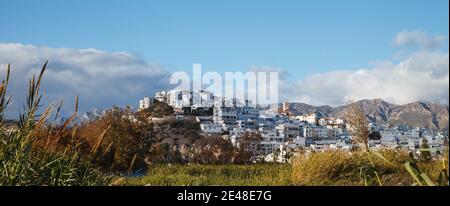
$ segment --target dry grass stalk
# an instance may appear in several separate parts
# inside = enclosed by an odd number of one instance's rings
[[[352,136],[352,140],[358,144],[363,146],[364,150],[367,151],[369,150],[369,134],[370,132],[368,127],[368,123],[364,112],[356,103],[352,103],[349,108],[346,114],[346,119],[348,123],[350,126],[350,132]]]
[[[137,156],[137,155],[136,153],[133,157],[132,161],[128,170],[131,174],[131,172],[132,170],[136,160]]]
[[[102,142],[108,131],[111,127],[111,125],[107,125],[109,126],[100,134],[94,147],[92,148],[91,153],[91,154],[95,154],[97,151]]]
[[[29,82],[28,94],[24,110],[25,112],[19,115],[19,126],[18,130],[5,130],[3,123],[3,113],[11,98],[6,96],[7,85],[9,80],[10,67],[8,64],[6,79],[1,82],[0,87],[0,172],[0,185],[91,185],[108,184],[110,177],[92,166],[90,162],[83,158],[80,158],[78,151],[63,147],[51,141],[59,138],[62,133],[55,132],[57,126],[47,122],[55,107],[54,103],[47,106],[41,114],[36,114],[39,110],[42,97],[40,93],[40,88],[44,72],[47,65],[47,61],[43,66],[37,78],[33,75]],[[62,102],[58,108],[58,114]]]
[[[351,103],[346,115],[347,115],[346,121],[350,124],[350,132],[352,136],[352,140],[362,146],[363,150],[366,154],[370,163],[366,166],[360,168],[360,172],[361,176],[364,181],[365,185],[367,185],[367,177],[372,173],[375,175],[376,179],[380,186],[383,185],[379,174],[372,158],[372,154],[369,147],[369,136],[370,132],[368,126],[368,122],[365,114],[362,108],[361,108],[355,103]]]
[[[0,122],[3,121],[3,114],[5,109],[8,105],[10,103],[11,97],[6,97],[7,86],[8,86],[10,75],[10,64],[8,64],[7,67],[6,79],[2,80],[1,84],[0,85]]]

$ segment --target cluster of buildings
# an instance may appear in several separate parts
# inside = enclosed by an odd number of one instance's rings
[[[221,97],[215,97],[212,93],[204,91],[188,91],[173,90],[159,92],[155,94],[154,100],[166,103],[173,107],[177,115],[189,114],[195,115],[202,131],[207,136],[229,139],[234,146],[239,147],[242,136],[247,133],[259,134],[261,138],[258,149],[258,156],[269,161],[285,161],[286,154],[292,154],[300,150],[311,152],[323,151],[331,149],[351,150],[359,146],[353,142],[345,120],[332,117],[324,117],[315,113],[300,115],[293,115],[289,108],[289,103],[283,103],[281,108],[276,111],[263,109],[247,101],[243,102],[237,99],[229,99]],[[372,123],[368,125],[370,130],[377,138],[370,140],[369,144],[372,149],[387,148],[402,148],[417,152],[420,147],[425,142],[429,145],[432,155],[438,155],[444,152],[444,146],[448,136],[429,130],[418,128],[413,129],[400,125],[392,127]],[[140,109],[144,109],[150,105],[153,100],[147,97],[140,101]],[[212,114],[207,115],[197,112],[212,109]]]
[[[407,126],[401,125],[397,125],[392,127],[380,126],[376,124],[372,123],[369,125],[372,133],[378,133],[381,138],[378,140],[369,140],[370,147],[377,148],[404,148],[419,154],[419,150],[418,149],[422,148],[424,144],[428,145],[432,156],[440,155],[444,153],[445,149],[446,141],[448,141],[448,135],[430,130],[422,128],[411,128]]]
[[[154,98],[146,97],[139,101],[139,111],[148,108],[153,102],[157,101],[166,103],[174,108],[175,113],[182,114],[188,112],[193,112],[194,115],[198,111],[202,111],[212,107],[214,104],[214,95],[210,92],[202,90],[187,91],[181,90],[172,90],[168,91],[160,91],[155,94]]]

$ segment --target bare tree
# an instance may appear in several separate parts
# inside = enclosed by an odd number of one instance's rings
[[[356,103],[352,103],[347,111],[346,115],[346,119],[350,127],[349,131],[352,136],[352,140],[363,147],[364,150],[367,151],[369,150],[369,136],[370,132],[368,127],[368,123],[364,112]]]

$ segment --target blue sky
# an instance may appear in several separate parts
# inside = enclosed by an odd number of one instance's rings
[[[52,0],[32,1],[16,0],[12,1],[0,0],[0,67],[5,68],[7,63],[12,63],[14,79],[11,88],[16,97],[14,111],[19,109],[26,89],[24,82],[30,75],[37,72],[41,64],[46,60],[50,61],[44,85],[49,101],[54,101],[61,97],[69,100],[80,94],[80,110],[86,110],[92,107],[105,108],[114,105],[136,105],[140,97],[153,95],[155,91],[168,88],[168,78],[172,72],[182,70],[190,72],[194,63],[201,63],[203,71],[231,72],[264,69],[284,71],[279,90],[280,101],[301,102],[316,105],[339,106],[351,100],[382,98],[392,103],[403,104],[415,101],[433,101],[449,105],[449,55],[448,50],[449,0],[312,0],[278,1],[260,0],[184,1],[180,0],[150,1],[78,0],[68,1]]]
[[[333,70],[365,67],[369,61],[389,59],[396,52],[390,42],[396,33],[405,30],[422,29],[433,34],[448,35],[448,0],[389,0],[337,1],[333,0],[315,1],[153,1],[66,1],[48,0],[35,3],[28,1],[6,1],[2,0],[0,4],[0,42],[13,42],[51,47],[92,48],[108,51],[126,51],[140,56],[148,61],[159,63],[170,69],[191,71],[192,63],[201,63],[206,70],[225,71],[245,70],[253,66],[268,66],[282,68],[290,73],[290,78],[301,79],[307,74]]]

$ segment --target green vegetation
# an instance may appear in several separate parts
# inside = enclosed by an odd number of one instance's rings
[[[427,159],[422,158],[422,152],[419,158],[419,162],[415,161],[415,160],[404,163],[406,169],[415,182],[411,185],[424,186],[437,186],[435,185],[444,186],[449,186],[449,173],[448,169],[449,165],[448,158],[449,152],[448,154],[448,147],[444,157],[440,161],[432,160],[431,158]],[[422,151],[425,150],[429,152],[429,149],[422,149]]]
[[[291,164],[272,164],[264,163],[244,165],[228,164],[187,164],[183,165],[177,164],[159,164],[152,166],[144,176],[121,178],[116,179],[115,184],[120,185],[141,185],[164,186],[189,186],[212,185],[237,186],[280,185],[315,186],[341,186],[345,185],[352,186],[371,185],[375,186],[379,185],[378,180],[373,176],[365,182],[361,175],[361,168],[366,168],[368,160],[366,153],[359,151],[354,152],[350,154],[342,151],[326,151],[328,152],[315,153],[300,156],[295,158]],[[404,164],[410,164],[410,158],[408,153],[403,151],[387,150],[378,151],[386,159],[378,158],[374,158],[373,161],[374,166],[377,171],[383,186],[436,185],[448,185],[448,171],[443,169],[448,167],[448,162],[443,161],[419,162],[416,169],[429,177],[428,183],[417,184],[415,180],[404,166]]]
[[[424,162],[428,162],[430,161],[432,157],[431,158],[431,153],[428,143],[429,142],[425,139],[421,140],[423,141],[421,145],[419,146],[421,147],[420,150],[420,160]]]
[[[292,165],[292,182],[296,185],[381,185],[387,186],[430,185],[428,184],[417,184],[416,179],[404,165],[414,165],[416,172],[419,172],[422,178],[427,178],[435,185],[448,185],[448,159],[436,160],[428,162],[418,162],[412,161],[408,153],[400,150],[386,150],[388,149],[377,152],[383,157],[374,157],[372,161],[373,163],[373,169],[377,171],[379,180],[375,177],[374,173],[365,172],[374,175],[364,178],[361,173],[361,169],[367,169],[367,162],[370,162],[369,158],[365,152],[358,151],[351,153],[340,151],[329,151],[321,153],[314,153],[308,156],[302,156],[294,159]]]
[[[10,69],[8,64],[6,79],[0,84],[0,185],[99,185],[108,184],[110,177],[99,170],[84,158],[80,156],[76,150],[68,150],[63,148],[53,149],[48,148],[43,149],[35,145],[35,140],[41,138],[39,131],[44,129],[46,119],[48,118],[53,108],[52,106],[47,107],[42,115],[37,115],[36,113],[40,104],[41,96],[39,90],[42,76],[47,64],[45,63],[37,80],[34,75],[30,81],[25,114],[21,114],[18,130],[7,130],[3,123],[3,113],[6,109],[10,100],[6,93],[8,84]],[[48,125],[45,129],[48,133],[46,135],[57,132],[61,133],[66,127],[64,126],[56,129]]]
[[[362,171],[363,170],[372,170],[377,171],[377,173],[380,178],[382,185],[407,185],[410,180],[408,175],[402,167],[402,163],[408,160],[408,154],[398,151],[385,150],[382,154],[386,154],[387,158],[396,162],[395,164],[390,164],[383,160],[375,158],[369,168],[367,162],[370,162],[369,158],[365,152],[355,152],[351,154],[341,151],[332,151],[320,153],[315,153],[309,156],[305,156],[297,158],[293,161],[293,182],[297,185],[380,185],[374,173],[369,171]],[[366,177],[362,176],[362,172],[366,174],[371,174],[372,176]]]
[[[119,184],[128,185],[147,185],[170,186],[198,186],[205,185],[242,186],[281,185],[291,185],[291,170],[289,164],[263,164],[241,165],[201,165],[197,164],[181,165],[171,165],[165,164],[163,165],[157,165],[148,170],[147,176],[127,178],[119,182]]]

